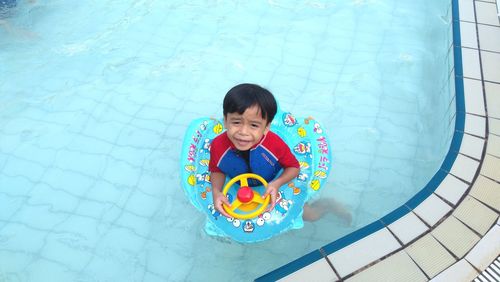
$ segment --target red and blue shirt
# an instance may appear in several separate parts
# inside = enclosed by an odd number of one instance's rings
[[[282,168],[293,167],[299,168],[299,164],[297,160],[286,143],[275,133],[269,131],[262,139],[247,152],[238,151],[232,143],[225,132],[218,136],[211,142],[210,153],[209,172],[220,172],[225,174],[231,178],[238,176],[239,174],[251,172],[259,175],[269,182],[275,178]],[[249,157],[244,157],[246,153]]]

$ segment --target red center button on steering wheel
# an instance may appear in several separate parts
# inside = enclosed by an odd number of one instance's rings
[[[258,191],[251,189],[248,184],[248,179],[255,179],[262,183],[264,187],[267,187],[267,181],[259,175],[248,173],[244,173],[233,178],[228,182],[225,185],[222,192],[224,196],[227,196],[230,188],[238,181],[240,182],[238,191],[234,200],[227,206],[223,203],[223,207],[226,212],[233,217],[239,219],[252,219],[263,213],[270,201],[270,194],[263,198]],[[237,210],[242,210],[244,213],[235,212]]]
[[[253,199],[254,195],[253,189],[247,186],[243,186],[238,190],[237,195],[238,200],[242,202],[243,203],[247,203],[251,201]]]

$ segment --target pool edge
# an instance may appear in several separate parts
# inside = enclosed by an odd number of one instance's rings
[[[407,202],[387,215],[339,239],[332,242],[313,252],[323,255],[310,263],[323,259],[327,262],[333,272],[339,280],[350,279],[356,280],[356,274],[364,271],[376,264],[414,244],[422,238],[429,236],[433,238],[438,236],[429,235],[435,230],[439,231],[439,226],[449,218],[453,219],[452,213],[468,196],[476,180],[479,176],[486,153],[486,145],[488,137],[488,116],[485,112],[485,134],[483,151],[471,180],[469,176],[462,176],[460,170],[453,166],[472,160],[474,165],[476,160],[461,153],[462,142],[466,131],[466,121],[467,115],[464,88],[464,77],[461,34],[460,29],[461,22],[458,0],[452,0],[453,28],[453,40],[455,71],[455,84],[457,113],[455,123],[455,129],[450,148],[440,168],[426,186]],[[388,238],[388,245],[394,244],[394,246],[379,250],[379,258],[369,259],[367,265],[351,267],[351,272],[347,266],[336,267],[336,253],[348,247],[359,250],[363,244],[356,244],[364,238],[377,236],[378,232],[382,238]],[[428,227],[426,231],[407,242],[402,242],[389,227],[393,223],[409,214],[423,221]],[[307,272],[307,268],[300,265],[307,265],[302,257],[256,279],[256,281],[275,281],[279,279],[288,280],[293,280],[294,273],[303,271]],[[467,187],[457,203],[451,203],[441,195],[435,193],[439,186],[447,177],[459,183],[465,183]],[[451,207],[448,209],[445,204],[435,222],[426,218],[426,213],[422,211],[428,207],[423,207],[419,213],[413,212],[421,206],[437,206],[433,203],[423,204],[425,200],[434,202],[442,200]],[[430,280],[464,259],[467,254],[457,257],[452,250],[447,249],[448,253],[456,262],[435,273],[431,271],[426,271],[425,266],[416,265],[424,275],[426,280]],[[406,252],[415,263],[417,254],[411,254],[411,250]],[[460,4],[465,2],[468,6],[471,2],[474,9],[475,2],[468,0],[463,0]],[[491,226],[489,231],[498,229],[498,222]],[[322,277],[316,277],[320,280],[330,281],[332,278]],[[498,210],[496,210],[496,219],[498,220]],[[481,240],[474,245],[480,245]],[[472,269],[478,270],[476,265]],[[390,239],[391,234],[395,240]],[[485,81],[481,75],[481,81]]]

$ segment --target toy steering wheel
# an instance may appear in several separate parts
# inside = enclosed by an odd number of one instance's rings
[[[267,181],[257,174],[249,173],[245,173],[237,176],[230,180],[224,187],[222,192],[224,196],[226,196],[230,188],[236,181],[240,181],[240,187],[238,190],[236,199],[232,202],[230,206],[223,205],[224,210],[233,217],[239,219],[249,219],[254,218],[263,213],[270,201],[270,195],[263,199],[259,193],[248,186],[248,179],[255,179],[261,182],[266,188],[268,184]],[[247,213],[238,213],[234,211],[238,209]]]

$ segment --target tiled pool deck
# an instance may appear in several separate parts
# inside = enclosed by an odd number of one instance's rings
[[[500,254],[500,222],[499,218],[500,204],[500,24],[495,0],[454,0],[454,35],[456,94],[457,110],[455,132],[449,152],[442,166],[426,187],[406,203],[388,215],[339,240],[335,241],[257,279],[256,281],[457,281],[471,281]]]

